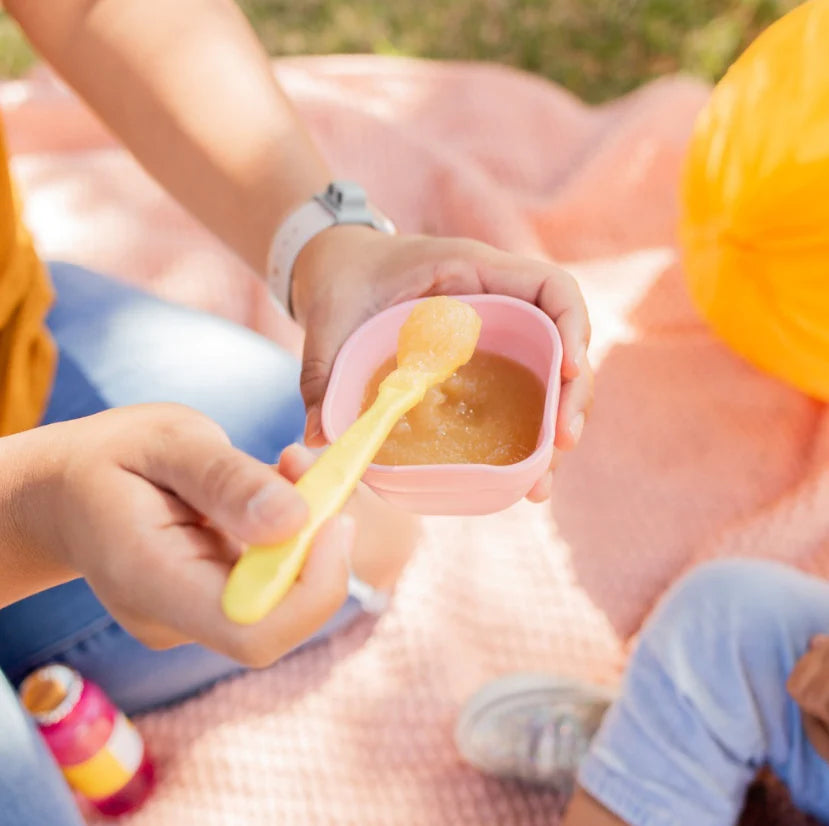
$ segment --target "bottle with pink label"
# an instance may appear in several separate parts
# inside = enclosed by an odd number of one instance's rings
[[[47,744],[70,786],[103,815],[114,817],[137,809],[151,792],[154,782],[154,769],[140,734],[122,712],[115,707],[101,689],[67,666],[53,663],[37,670],[24,679],[19,691],[22,703],[35,720]]]

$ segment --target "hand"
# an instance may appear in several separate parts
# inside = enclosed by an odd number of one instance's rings
[[[804,728],[811,743],[824,760],[829,761],[829,635],[817,635],[811,640],[809,650],[799,659],[787,681],[787,688],[790,695],[801,709]]]
[[[312,634],[341,606],[347,594],[348,558],[354,530],[351,517],[337,517],[321,531],[296,584],[273,612],[255,626],[237,626],[224,617],[219,601],[230,569],[244,543],[275,543],[293,536],[307,518],[307,507],[293,486],[289,463],[283,463],[283,475],[232,447],[219,426],[192,410],[172,405],[147,405],[110,411],[98,415],[29,432],[26,453],[33,466],[47,468],[22,498],[17,524],[24,526],[22,546],[85,578],[115,619],[145,644],[158,649],[195,640],[252,667],[266,666]]]
[[[586,355],[590,332],[586,308],[575,280],[559,267],[543,262],[520,258],[475,241],[417,236],[388,236],[367,227],[338,226],[321,233],[304,248],[294,267],[293,305],[298,319],[307,330],[302,375],[302,391],[308,410],[306,442],[311,445],[322,444],[320,408],[336,354],[348,335],[370,316],[391,305],[416,297],[443,294],[501,293],[535,303],[555,321],[563,342],[562,389],[556,426],[556,450],[570,450],[578,441],[592,401],[593,376]],[[537,502],[550,496],[553,466],[527,496]]]

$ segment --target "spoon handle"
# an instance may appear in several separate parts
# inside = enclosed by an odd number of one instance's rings
[[[259,621],[272,610],[294,583],[302,568],[314,537],[324,522],[333,516],[342,508],[397,421],[421,400],[433,382],[430,376],[406,371],[405,379],[395,370],[381,385],[376,400],[314,464],[296,483],[296,488],[308,503],[310,516],[306,524],[293,538],[275,546],[251,546],[236,563],[226,584],[222,599],[224,614],[238,624],[251,624]]]

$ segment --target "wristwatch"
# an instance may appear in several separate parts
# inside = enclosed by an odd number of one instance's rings
[[[366,225],[385,233],[392,234],[397,232],[393,222],[371,206],[362,187],[354,182],[338,180],[331,183],[324,192],[316,195],[289,215],[276,232],[269,252],[266,277],[269,288],[276,300],[293,316],[291,301],[292,274],[295,261],[306,244],[323,230],[335,225]]]

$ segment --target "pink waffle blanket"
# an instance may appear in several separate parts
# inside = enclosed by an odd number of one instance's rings
[[[552,256],[577,274],[593,314],[596,406],[580,449],[564,460],[551,506],[522,505],[486,519],[427,519],[419,552],[403,577],[392,608],[373,628],[365,622],[266,671],[234,679],[177,708],[146,716],[139,724],[160,764],[161,786],[144,810],[126,821],[132,826],[247,826],[251,824],[414,826],[556,824],[558,803],[550,794],[484,779],[462,765],[452,746],[452,724],[461,703],[482,681],[513,669],[546,669],[607,682],[618,679],[630,640],[664,589],[689,566],[708,558],[735,554],[774,557],[820,573],[829,570],[829,430],[825,408],[752,369],[713,338],[687,301],[674,242],[678,174],[685,142],[708,88],[687,79],[663,79],[618,102],[591,109],[543,80],[494,66],[355,57],[277,62],[276,71],[339,173],[361,180],[404,230],[469,235],[525,254]],[[232,317],[292,346],[298,334],[277,317],[250,274],[164,195],[77,102],[44,75],[0,86],[0,94],[30,221],[44,255],[69,259],[143,284],[165,296]],[[795,818],[778,796],[761,794],[751,822],[791,824]]]

